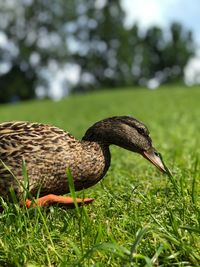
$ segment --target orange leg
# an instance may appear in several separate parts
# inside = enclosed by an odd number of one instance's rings
[[[36,199],[35,202],[34,202],[28,199],[25,202],[25,204],[28,208],[37,206],[37,205],[41,207],[47,207],[53,204],[62,204],[60,205],[65,206],[68,208],[74,208],[75,206],[73,198],[68,196],[61,196],[50,194]],[[89,204],[95,200],[91,198],[79,199],[81,198],[76,198],[76,201],[79,207],[80,206],[85,204]]]

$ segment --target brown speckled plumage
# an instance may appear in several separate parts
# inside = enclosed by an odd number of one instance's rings
[[[74,181],[75,189],[78,190],[89,187],[97,183],[104,176],[108,169],[110,164],[110,158],[109,145],[114,144],[141,154],[143,150],[148,150],[152,148],[151,141],[147,128],[140,122],[130,117],[123,116],[121,117],[114,117],[103,120],[95,124],[87,130],[85,135],[81,141],[77,140],[67,132],[55,127],[38,123],[20,122],[8,122],[0,124],[0,158],[3,163],[0,163],[0,195],[5,198],[9,195],[10,187],[13,187],[19,199],[23,189],[19,184],[23,183],[22,168],[22,160],[25,161],[29,179],[29,190],[32,195],[36,196],[39,189],[40,196],[48,194],[64,194],[69,192],[69,189],[66,176],[66,169],[70,168]],[[4,164],[10,169],[17,179],[14,179],[11,173],[5,169]]]

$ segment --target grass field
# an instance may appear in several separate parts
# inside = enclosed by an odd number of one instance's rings
[[[67,130],[75,136],[80,139],[88,127],[95,122],[106,117],[116,115],[130,115],[143,121],[149,128],[154,145],[162,154],[166,164],[174,175],[172,180],[158,171],[140,156],[117,147],[111,147],[112,159],[111,167],[103,180],[93,187],[77,194],[79,196],[93,197],[97,200],[91,205],[75,210],[64,210],[58,207],[52,207],[48,210],[20,208],[17,204],[4,204],[4,210],[0,215],[0,266],[86,266],[117,266],[200,266],[200,177],[199,172],[200,160],[200,88],[172,88],[154,91],[124,89],[116,91],[104,91],[94,94],[70,97],[59,102],[43,101],[25,103],[17,105],[6,105],[0,106],[0,121],[21,120],[35,121],[52,124]]]

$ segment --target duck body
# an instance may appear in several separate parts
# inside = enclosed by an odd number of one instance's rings
[[[101,144],[96,142],[82,141],[77,140],[67,132],[55,127],[38,123],[20,122],[0,123],[0,158],[4,164],[0,164],[0,195],[6,198],[9,194],[10,188],[13,187],[16,194],[19,198],[23,191],[23,186],[24,178],[22,172],[22,162],[24,160],[29,180],[29,190],[32,196],[36,196],[39,191],[41,196],[51,194],[57,194],[61,195],[69,192],[69,188],[67,180],[67,169],[69,168],[72,174],[74,181],[75,190],[79,190],[90,187],[98,182],[105,174],[110,164],[110,154],[108,145]],[[8,170],[5,168],[4,163],[10,169]]]
[[[36,202],[43,206],[51,202],[62,203],[69,205],[74,204],[74,200],[70,197],[58,196],[70,192],[67,177],[67,169],[70,169],[74,182],[74,186],[76,191],[89,187],[95,184],[104,177],[110,165],[110,155],[109,146],[113,144],[123,148],[140,154],[151,162],[161,171],[166,172],[165,166],[162,161],[159,155],[153,147],[149,132],[145,125],[132,117],[126,116],[116,116],[99,121],[91,126],[86,132],[81,141],[77,140],[67,132],[56,127],[38,123],[33,123],[20,121],[16,122],[6,122],[0,124],[0,195],[5,199],[10,200],[10,193],[12,188],[20,202],[24,188],[24,178],[22,170],[22,163],[25,162],[26,169],[28,177],[28,189],[32,197],[39,197]],[[78,203],[90,203],[94,199],[77,199]],[[31,202],[27,199],[26,205],[29,207]]]

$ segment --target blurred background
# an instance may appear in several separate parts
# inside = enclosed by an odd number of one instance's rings
[[[58,100],[69,94],[98,90],[109,88],[113,89],[128,86],[133,88],[146,87],[153,90],[164,84],[183,84],[190,86],[200,83],[200,15],[199,0],[90,0],[86,1],[80,0],[0,0],[0,103],[13,102],[36,98],[50,98]]]

